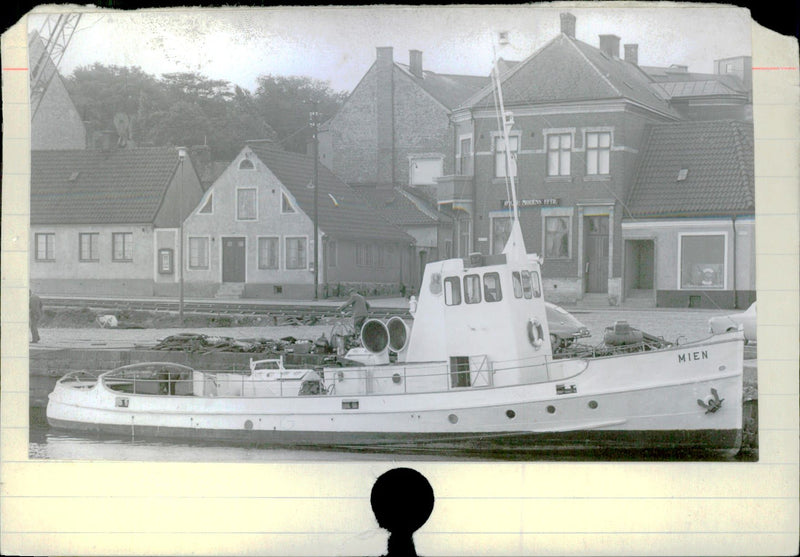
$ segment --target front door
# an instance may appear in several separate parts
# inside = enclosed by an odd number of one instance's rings
[[[222,279],[223,282],[245,282],[246,269],[245,264],[246,255],[245,238],[239,237],[223,237],[222,258],[223,262]]]
[[[587,293],[604,293],[608,292],[609,224],[609,216],[588,216],[584,218],[585,242],[585,261],[584,265],[586,290]]]

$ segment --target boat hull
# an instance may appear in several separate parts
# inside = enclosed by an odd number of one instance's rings
[[[269,397],[210,397],[137,395],[112,391],[100,385],[89,390],[58,386],[49,398],[47,420],[53,428],[134,438],[157,437],[205,441],[218,440],[271,445],[325,448],[399,449],[426,448],[433,450],[498,451],[516,452],[540,449],[582,448],[737,451],[740,446],[742,425],[742,339],[733,334],[713,342],[660,351],[589,360],[580,372],[551,381],[501,387],[492,386],[419,393]]]

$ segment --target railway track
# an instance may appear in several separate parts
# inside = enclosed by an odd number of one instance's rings
[[[224,315],[234,315],[307,318],[313,316],[321,319],[337,317],[341,315],[335,306],[308,304],[263,304],[255,302],[244,303],[227,300],[221,301],[184,301],[184,313]],[[41,297],[44,307],[59,308],[88,308],[92,310],[121,311],[145,311],[175,313],[179,311],[179,302],[172,300],[128,300],[93,298],[73,298]],[[369,316],[377,318],[388,318],[395,315],[409,317],[408,309],[371,307]]]

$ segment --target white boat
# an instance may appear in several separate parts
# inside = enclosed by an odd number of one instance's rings
[[[538,448],[592,448],[738,451],[742,440],[743,332],[727,332],[705,340],[678,345],[646,346],[641,344],[598,356],[554,358],[541,284],[541,258],[526,251],[517,214],[516,190],[512,180],[509,188],[513,215],[510,237],[501,255],[480,255],[427,263],[411,328],[397,316],[386,322],[367,320],[360,334],[365,348],[348,355],[365,365],[303,370],[285,370],[280,360],[254,362],[250,370],[241,373],[202,371],[172,364],[144,364],[123,367],[94,377],[71,373],[59,380],[48,402],[47,417],[51,427],[126,435],[241,440],[248,442],[313,447],[502,451],[526,451]],[[506,136],[513,122],[499,98]]]

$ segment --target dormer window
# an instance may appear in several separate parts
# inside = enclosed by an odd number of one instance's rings
[[[288,214],[295,213],[296,211],[292,203],[286,193],[282,191],[282,198],[281,213]]]
[[[247,159],[243,159],[240,163],[239,166],[239,170],[254,170],[255,168],[254,164],[251,160]]]
[[[678,182],[686,180],[686,179],[688,175],[688,170],[687,168],[684,168],[680,169],[678,174],[677,179]]]

